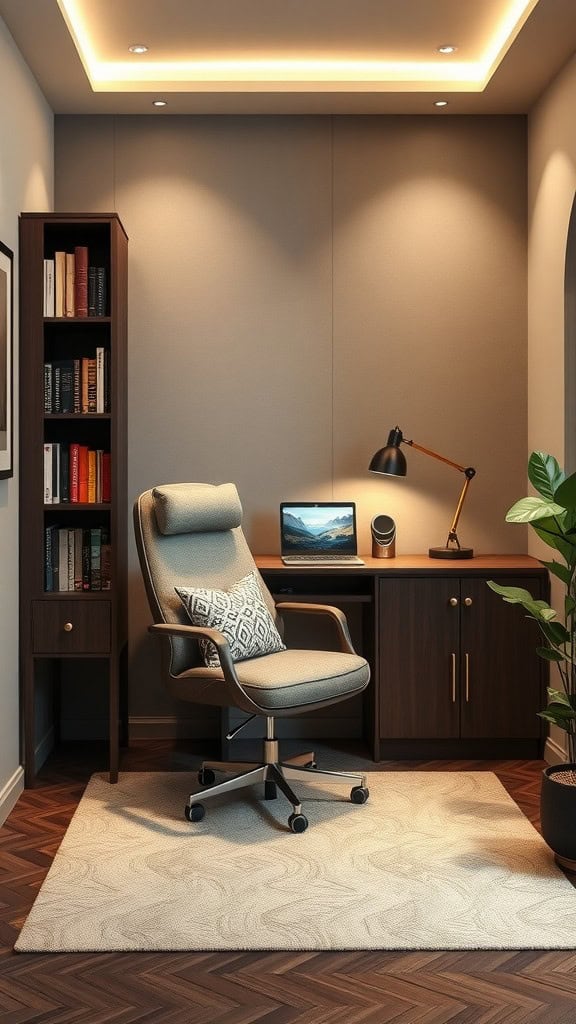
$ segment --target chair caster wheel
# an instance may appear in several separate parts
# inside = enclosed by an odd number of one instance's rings
[[[277,798],[277,787],[275,782],[270,780],[266,780],[264,784],[265,788],[265,800],[272,800]]]
[[[369,789],[361,786],[357,786],[352,789],[350,795],[350,799],[352,803],[357,804],[363,804],[367,802],[369,795]]]
[[[184,813],[186,819],[190,822],[197,822],[203,819],[205,815],[205,809],[203,805],[199,803],[188,805],[186,805]]]
[[[289,829],[294,833],[303,833],[308,827],[308,819],[301,813],[293,813],[288,820]]]
[[[213,770],[208,768],[201,768],[198,773],[198,781],[200,785],[207,786],[213,784],[215,781],[216,776]]]

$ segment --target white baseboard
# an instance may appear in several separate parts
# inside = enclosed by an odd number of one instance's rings
[[[19,766],[13,774],[11,778],[7,781],[0,791],[0,825],[3,824],[15,805],[24,788],[24,771],[22,766]]]

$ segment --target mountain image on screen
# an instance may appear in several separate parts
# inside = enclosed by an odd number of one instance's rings
[[[355,553],[353,522],[353,514],[349,513],[330,517],[325,520],[305,522],[298,516],[285,511],[283,519],[283,547],[287,551],[307,552],[323,551],[330,552]]]

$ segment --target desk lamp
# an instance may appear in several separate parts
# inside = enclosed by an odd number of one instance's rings
[[[455,559],[473,558],[473,548],[461,547],[456,530],[469,485],[476,472],[473,467],[464,467],[415,442],[404,437],[400,429],[397,425],[389,434],[386,446],[378,451],[373,457],[370,463],[369,470],[376,473],[394,476],[406,477],[407,467],[406,459],[399,446],[403,443],[452,467],[465,474],[465,479],[448,535],[445,547],[434,547],[429,549],[429,556],[434,558]]]

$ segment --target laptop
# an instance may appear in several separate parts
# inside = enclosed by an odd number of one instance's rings
[[[297,566],[308,565],[349,566],[366,564],[357,555],[356,507],[354,502],[333,502],[281,502],[280,509],[281,556],[283,564]]]

